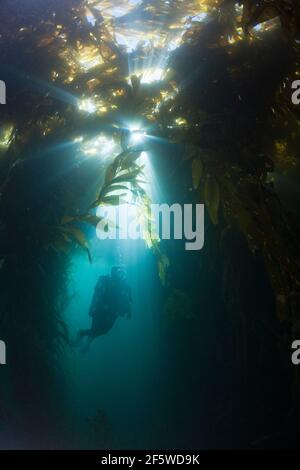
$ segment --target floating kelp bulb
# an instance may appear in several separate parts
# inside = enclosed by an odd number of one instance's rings
[[[175,123],[179,126],[187,125],[187,120],[184,118],[177,118],[176,120],[175,118]]]

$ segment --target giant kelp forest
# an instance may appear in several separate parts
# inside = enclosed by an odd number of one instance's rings
[[[0,124],[0,321],[1,335],[9,346],[10,367],[1,372],[0,432],[13,433],[22,447],[39,441],[41,447],[65,446],[66,437],[61,422],[70,420],[61,361],[70,351],[72,342],[64,319],[73,255],[82,251],[93,264],[90,240],[99,221],[98,205],[117,205],[129,192],[140,209],[140,216],[148,228],[153,181],[146,175],[145,162],[150,160],[168,197],[162,202],[205,203],[205,248],[199,253],[181,253],[172,242],[159,242],[149,229],[145,243],[156,259],[164,303],[160,327],[171,376],[182,373],[195,378],[189,386],[208,380],[213,391],[207,403],[207,446],[247,447],[265,438],[272,443],[276,432],[283,442],[293,439],[298,420],[300,386],[296,368],[290,362],[290,344],[300,334],[299,306],[299,179],[300,110],[291,101],[291,82],[299,77],[300,4],[297,0],[252,1],[184,0],[63,0],[27,1],[1,1],[0,78],[7,83],[7,105],[1,107]],[[208,372],[199,380],[197,371],[206,360]],[[192,426],[193,444],[197,448],[197,427]],[[180,337],[191,348],[176,348]]]

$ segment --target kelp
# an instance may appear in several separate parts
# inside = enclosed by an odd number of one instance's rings
[[[10,40],[20,39],[26,55],[35,53],[42,58],[44,47],[51,59],[43,72],[44,77],[48,75],[54,84],[66,84],[71,101],[57,111],[57,96],[46,88],[36,99],[36,115],[33,119],[32,107],[24,107],[22,124],[19,117],[13,116],[18,123],[17,132],[9,143],[8,153],[10,161],[7,175],[17,160],[21,146],[42,143],[44,136],[57,135],[58,129],[61,136],[81,134],[85,140],[87,135],[96,135],[97,126],[112,126],[112,138],[120,142],[124,152],[115,157],[105,170],[104,182],[95,200],[80,214],[72,215],[68,213],[62,216],[63,223],[48,230],[53,234],[53,246],[66,252],[74,242],[88,252],[90,258],[87,239],[80,227],[81,222],[96,223],[95,215],[91,212],[98,204],[117,204],[121,201],[118,192],[131,188],[145,203],[146,213],[149,202],[137,181],[142,169],[136,164],[141,151],[127,150],[126,143],[127,134],[118,128],[119,115],[132,121],[143,118],[145,127],[151,123],[156,122],[158,134],[173,139],[174,135],[182,141],[193,140],[193,134],[197,135],[197,122],[201,115],[187,116],[181,115],[190,111],[185,104],[176,81],[169,73],[149,84],[143,84],[143,70],[130,75],[126,58],[129,47],[118,42],[118,33],[128,34],[128,28],[136,28],[135,33],[139,35],[139,15],[148,13],[147,27],[155,40],[149,42],[141,36],[135,47],[141,60],[144,54],[150,50],[155,54],[165,49],[170,41],[175,40],[174,48],[178,47],[180,40],[189,44],[197,42],[197,37],[192,34],[200,29],[199,41],[205,41],[205,25],[197,16],[202,13],[215,15],[219,8],[224,12],[225,4],[202,2],[175,3],[171,10],[165,2],[141,2],[125,6],[122,1],[119,6],[90,1],[87,6],[80,2],[71,9],[58,10],[56,20],[48,21],[47,27],[39,29],[39,34],[32,35],[32,19],[20,28],[19,17],[14,20],[16,25],[15,36],[10,32]],[[206,206],[212,223],[217,224],[222,210],[222,216],[228,224],[236,224],[244,234],[252,251],[263,250],[268,272],[281,243],[267,233],[275,230],[266,216],[275,199],[262,179],[270,173],[270,159],[266,160],[266,167],[258,169],[258,175],[247,175],[238,166],[230,168],[225,158],[223,162],[218,152],[224,153],[220,147],[203,151],[195,142],[191,159],[193,186]],[[295,37],[297,30],[298,2],[240,2],[242,11],[231,9],[231,13],[247,34],[250,28],[279,16],[282,24]],[[270,275],[279,299],[290,297],[290,293],[284,291],[283,284],[288,285],[288,281],[280,282]],[[73,117],[76,100],[72,103],[72,89],[81,92],[81,102],[87,105],[78,105],[79,114],[76,123]],[[216,125],[224,117],[203,113],[202,120],[206,124]],[[159,271],[162,279],[167,262],[159,261]],[[165,34],[160,28],[163,13],[164,24],[168,24],[169,33]],[[287,269],[295,273],[297,269],[289,261]],[[234,47],[233,36],[229,36],[227,45]],[[293,284],[291,292],[297,291],[297,285]],[[236,72],[233,67],[231,74],[234,80]],[[252,199],[254,193],[260,197]],[[102,163],[99,175],[104,169]],[[255,168],[256,161],[250,164]],[[70,217],[67,223],[65,217]]]
[[[274,19],[275,18],[279,18],[284,33],[287,37],[296,39],[300,37],[300,3],[296,0],[280,0],[268,1],[262,0],[258,2],[255,2],[251,0],[242,0],[238,2],[242,9],[242,13],[240,21],[240,25],[241,25],[246,34],[250,34],[251,29],[258,25]],[[227,3],[235,3],[230,0],[226,0],[221,3],[221,7]]]
[[[225,229],[242,233],[251,253],[262,255],[276,299],[278,318],[295,331],[299,324],[299,248],[296,223],[281,203],[272,180],[276,169],[283,172],[298,166],[297,151],[299,144],[299,113],[290,103],[288,92],[292,76],[297,71],[296,56],[293,61],[294,66],[281,77],[281,83],[272,84],[256,115],[247,103],[243,109],[243,88],[249,75],[254,85],[258,83],[264,59],[264,35],[278,34],[278,17],[291,50],[296,54],[299,31],[299,4],[295,1],[252,2],[186,1],[165,2],[160,0],[133,2],[66,1],[36,2],[35,14],[22,5],[11,15],[9,10],[3,13],[3,32],[0,38],[1,62],[11,64],[5,73],[12,84],[12,101],[5,111],[0,127],[1,247],[1,266],[2,286],[7,293],[1,321],[8,330],[11,318],[17,318],[22,332],[34,329],[34,347],[26,343],[23,347],[30,357],[45,348],[49,356],[56,355],[55,338],[67,336],[61,320],[61,299],[65,296],[70,258],[74,249],[81,247],[92,261],[87,225],[95,227],[100,220],[95,212],[98,205],[119,205],[123,194],[130,191],[141,209],[140,216],[147,228],[145,239],[157,257],[158,273],[163,284],[170,286],[167,274],[170,262],[151,228],[150,199],[140,181],[144,171],[139,159],[145,149],[131,146],[128,125],[137,122],[153,136],[184,144],[186,151],[178,165],[190,164],[190,179],[193,201],[205,203],[209,219],[222,238]],[[104,134],[114,145],[104,156],[101,146],[93,147],[93,159],[83,146]],[[171,311],[178,300],[181,315],[188,301],[180,291],[176,291],[168,303]],[[193,65],[191,76],[187,76],[186,67],[181,65],[180,54],[191,54]],[[13,298],[12,286],[16,280],[27,315],[21,315],[20,302]],[[194,80],[202,81],[197,103],[187,89]],[[38,279],[39,295],[34,302],[27,292]],[[49,176],[51,183],[47,197],[40,197],[39,177],[46,188]],[[236,94],[232,102],[222,102],[223,84],[225,89]],[[25,196],[29,187],[39,204],[35,204]],[[51,280],[60,269],[64,273],[54,286]],[[220,72],[212,65],[220,62],[224,66]],[[249,118],[237,118],[246,109]],[[241,294],[231,286],[232,297]],[[278,52],[271,48],[265,59]],[[232,305],[239,305],[239,299],[231,299]],[[271,142],[266,144],[265,132]]]

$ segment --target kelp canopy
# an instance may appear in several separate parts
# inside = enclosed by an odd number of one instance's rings
[[[24,352],[32,359],[39,350],[38,364],[28,366],[24,374],[39,376],[39,385],[49,386],[48,378],[41,371],[57,351],[58,346],[67,341],[67,332],[60,317],[64,306],[70,254],[79,247],[85,250],[90,258],[88,226],[95,226],[99,220],[94,209],[101,204],[119,204],[119,198],[130,191],[143,209],[146,221],[151,198],[141,183],[143,172],[142,153],[155,150],[131,143],[132,128],[181,145],[182,151],[178,161],[171,160],[170,172],[188,168],[189,181],[181,181],[182,191],[187,193],[192,202],[205,202],[210,224],[215,225],[221,245],[234,232],[242,233],[252,253],[261,256],[275,296],[278,316],[288,334],[299,330],[299,243],[296,217],[287,211],[280,197],[280,182],[283,177],[294,179],[299,175],[299,109],[291,104],[291,83],[299,74],[300,5],[297,1],[246,1],[188,0],[184,1],[140,0],[120,1],[96,0],[35,1],[34,9],[16,1],[3,1],[0,8],[2,20],[0,42],[1,78],[8,83],[8,103],[1,114],[0,132],[1,224],[1,285],[4,293],[1,302],[1,329],[9,339],[17,334],[20,339],[19,349],[14,352],[16,365]],[[157,257],[160,279],[168,285],[168,258],[150,233],[147,241]],[[241,293],[228,283],[225,291],[230,300]],[[26,336],[29,330],[33,333],[34,340]],[[21,380],[17,371],[14,381]]]

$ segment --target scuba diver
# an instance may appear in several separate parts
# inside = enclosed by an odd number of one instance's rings
[[[97,337],[105,334],[109,332],[113,326],[116,320],[119,316],[128,318],[131,318],[131,290],[126,281],[125,270],[121,267],[113,267],[111,270],[111,275],[100,276],[96,284],[92,301],[89,312],[89,314],[92,318],[92,324],[90,329],[80,330],[77,335],[77,340],[76,344],[78,345],[85,336],[88,339],[86,345],[82,350],[82,352],[87,352],[93,340]]]

